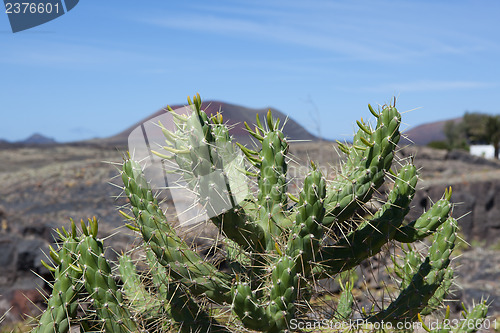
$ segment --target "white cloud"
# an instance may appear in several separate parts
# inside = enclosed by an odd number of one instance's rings
[[[250,40],[270,41],[325,51],[331,55],[344,57],[348,60],[357,60],[410,62],[434,55],[452,55],[463,54],[495,48],[500,49],[497,43],[468,33],[466,22],[461,26],[453,26],[448,24],[450,17],[444,17],[438,21],[434,18],[415,21],[410,20],[420,17],[419,13],[432,10],[443,11],[451,6],[444,7],[437,4],[416,5],[409,2],[366,1],[359,4],[346,3],[334,4],[323,1],[316,1],[306,4],[300,1],[257,3],[240,1],[223,5],[192,5],[188,14],[184,11],[166,14],[150,13],[138,19],[142,22],[154,26],[206,34],[209,39],[211,34],[236,37],[243,42]]]
[[[193,14],[188,16],[178,16],[174,18],[145,18],[141,19],[142,22],[161,27],[206,33],[210,33],[233,36],[243,39],[251,39],[268,40],[329,51],[345,56],[353,58],[360,58],[377,60],[386,59],[395,59],[402,56],[402,53],[394,53],[390,50],[386,50],[379,48],[372,44],[367,40],[357,41],[350,40],[340,34],[329,34],[322,31],[314,31],[314,28],[289,25],[285,23],[273,22],[259,22],[258,20],[212,16],[206,15]]]

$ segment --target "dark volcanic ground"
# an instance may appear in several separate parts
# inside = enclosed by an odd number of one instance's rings
[[[124,221],[116,209],[126,204],[126,199],[122,197],[120,188],[111,184],[121,184],[116,163],[120,162],[123,149],[85,145],[48,145],[44,146],[0,146],[0,317],[11,307],[7,320],[17,319],[24,313],[36,314],[36,305],[43,306],[43,299],[36,289],[48,287],[35,273],[48,278],[47,271],[40,263],[54,238],[54,229],[63,226],[69,226],[70,217],[77,221],[95,216],[100,220],[100,237],[107,237],[105,244],[114,247],[107,254],[114,258],[113,251],[119,252],[134,247],[134,237],[128,229],[123,227]],[[453,186],[453,198],[457,204],[454,213],[454,217],[461,217],[462,236],[473,245],[470,249],[462,245],[457,253],[462,255],[454,261],[458,265],[455,296],[470,304],[471,300],[479,301],[483,295],[492,301],[491,314],[500,315],[500,305],[496,298],[500,297],[500,184],[500,165],[495,162],[470,157],[467,153],[438,151],[426,148],[405,148],[399,153],[403,157],[416,155],[415,163],[421,168],[422,178],[411,215],[416,216],[433,201],[438,201],[447,186]],[[306,164],[308,157],[320,161],[321,166],[336,165],[339,159],[332,143],[298,143],[291,146],[298,167]]]

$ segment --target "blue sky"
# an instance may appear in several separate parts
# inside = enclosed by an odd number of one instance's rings
[[[82,0],[73,10],[57,19],[35,28],[14,34],[10,30],[7,15],[0,12],[0,137],[12,141],[24,139],[36,131],[60,141],[69,141],[113,135],[168,104],[184,103],[187,96],[199,92],[204,100],[215,99],[251,107],[274,107],[288,114],[314,133],[333,139],[349,138],[354,130],[353,123],[361,117],[369,118],[367,103],[374,105],[388,103],[394,95],[398,97],[397,108],[403,112],[404,129],[426,122],[461,116],[466,110],[500,114],[500,2],[494,0],[468,1],[388,1],[376,0],[344,1],[263,1],[159,1],[88,1]]]

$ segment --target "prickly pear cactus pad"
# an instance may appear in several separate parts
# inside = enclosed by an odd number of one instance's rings
[[[412,158],[401,160],[397,158],[401,116],[394,104],[369,109],[373,122],[357,121],[359,129],[350,143],[336,143],[345,158],[337,171],[323,169],[312,161],[302,164],[307,170],[298,190],[291,191],[290,165],[296,160],[289,154],[290,144],[283,132],[283,124],[269,112],[262,117],[258,115],[254,124],[244,124],[255,142],[255,146],[244,146],[234,141],[221,113],[210,115],[203,110],[200,95],[195,95],[181,112],[170,108],[166,111],[172,122],[157,122],[156,127],[162,134],[162,142],[155,142],[149,137],[148,153],[139,158],[131,147],[120,166],[123,194],[128,198],[129,206],[121,209],[127,227],[137,233],[141,246],[136,252],[122,254],[117,262],[110,262],[104,254],[104,243],[98,236],[98,222],[95,218],[81,224],[80,231],[73,222],[71,231],[59,230],[60,244],[50,252],[51,263],[44,263],[54,274],[53,292],[33,332],[68,332],[72,328],[87,332],[303,332],[351,330],[356,331],[379,329],[393,331],[413,325],[432,332],[472,332],[478,330],[487,313],[486,301],[482,301],[464,312],[464,319],[458,327],[437,326],[431,329],[425,318],[449,320],[450,312],[446,305],[453,283],[453,253],[459,224],[452,216],[451,188],[418,219],[410,221],[406,219],[418,182],[418,173]],[[187,239],[185,231],[203,227],[209,223],[216,231],[208,251],[201,251],[196,240]],[[161,193],[171,200],[161,202],[158,195],[158,174],[153,178],[153,167],[166,179]],[[189,193],[192,202],[187,206],[179,204],[178,189]],[[178,219],[187,209],[197,213],[190,219]],[[367,287],[369,278],[379,283],[378,290]],[[376,280],[374,271],[389,278]],[[383,202],[374,209],[374,201]]]

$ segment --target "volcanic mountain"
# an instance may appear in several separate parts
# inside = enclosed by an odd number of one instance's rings
[[[447,139],[444,132],[444,126],[448,121],[452,121],[458,123],[462,121],[462,117],[458,118],[450,119],[440,121],[425,123],[414,127],[404,132],[404,138],[402,143],[410,143],[418,145],[426,145],[433,141],[442,141]]]
[[[251,137],[245,129],[244,122],[253,127],[256,121],[256,115],[259,114],[261,118],[267,114],[268,110],[271,110],[273,117],[281,119],[281,124],[285,123],[283,130],[284,134],[291,140],[304,140],[313,141],[318,139],[316,136],[310,133],[298,123],[292,119],[287,117],[284,113],[272,108],[264,108],[258,109],[245,107],[238,105],[217,101],[207,101],[202,103],[202,109],[210,116],[220,112],[223,116],[225,121],[230,129],[230,133],[236,141],[245,144],[251,142]],[[158,117],[167,113],[165,108],[154,113],[121,132],[111,137],[98,140],[103,143],[120,146],[127,144],[129,136],[132,132],[143,124],[147,124],[152,122],[156,122],[154,118]],[[182,108],[185,105],[173,105],[172,109]]]

